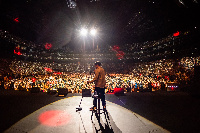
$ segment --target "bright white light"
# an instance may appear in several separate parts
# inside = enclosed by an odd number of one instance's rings
[[[97,29],[91,29],[90,34],[93,36],[95,36],[97,31],[95,30]]]
[[[82,28],[80,32],[82,36],[86,36],[88,32],[87,29],[83,28]]]

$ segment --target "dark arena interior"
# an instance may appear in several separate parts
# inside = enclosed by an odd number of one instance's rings
[[[47,133],[51,132],[60,133],[66,132],[71,133],[154,133],[172,132],[173,133],[200,133],[200,19],[200,0],[0,0],[0,132],[11,133]],[[106,79],[105,91],[106,109],[101,103],[102,98],[100,94],[95,92],[96,82],[89,83],[96,75],[95,61],[100,61],[102,67],[105,71],[105,81]],[[98,102],[97,110],[90,110],[96,97]]]

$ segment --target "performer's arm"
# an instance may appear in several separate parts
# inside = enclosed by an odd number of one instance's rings
[[[92,79],[94,80],[88,81],[88,83],[92,83],[97,80],[100,72],[99,72],[97,68],[95,71],[95,77]]]

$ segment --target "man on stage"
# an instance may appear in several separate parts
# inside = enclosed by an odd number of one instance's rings
[[[102,102],[103,109],[106,109],[105,96],[105,87],[106,83],[105,76],[105,72],[103,68],[102,69],[101,64],[98,60],[96,63],[95,61],[95,68],[96,66],[95,72],[95,76],[92,81],[87,81],[88,84],[91,83],[95,82],[95,88],[94,93],[95,91],[100,98],[101,98]],[[90,109],[91,111],[96,110],[97,104],[97,98],[94,98],[93,105],[92,109],[91,107]]]

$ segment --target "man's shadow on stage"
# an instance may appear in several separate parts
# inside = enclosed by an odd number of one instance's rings
[[[105,109],[104,109],[102,113],[100,115],[97,113],[93,111],[91,116],[91,120],[94,128],[96,132],[97,133],[101,132],[102,133],[122,133],[122,132],[116,125],[112,118],[112,117],[109,112]]]

